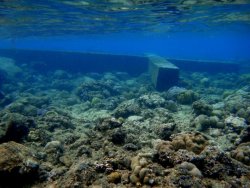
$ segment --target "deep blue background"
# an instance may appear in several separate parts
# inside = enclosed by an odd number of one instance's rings
[[[250,30],[238,31],[240,32],[235,31],[231,32],[226,30],[218,32],[212,32],[174,33],[163,34],[137,33],[132,34],[126,33],[95,35],[86,35],[81,37],[71,36],[49,37],[34,37],[19,39],[14,38],[10,39],[0,40],[0,48],[13,48],[36,49],[64,50],[71,51],[94,52],[121,54],[143,55],[149,53],[153,53],[167,57],[173,58],[184,59],[220,60],[231,61],[250,61],[250,34]]]

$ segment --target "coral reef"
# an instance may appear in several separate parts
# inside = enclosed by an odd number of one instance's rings
[[[31,67],[26,67],[22,77],[14,76],[10,78],[6,71],[0,68],[8,82],[1,80],[0,110],[0,187],[174,187],[250,187],[249,137],[250,133],[250,110],[248,77],[235,74],[220,73],[216,74],[181,72],[180,86],[171,87],[168,91],[156,92],[148,81],[150,76],[145,73],[137,77],[133,77],[126,73],[117,72],[109,73],[81,73],[73,74],[64,70],[57,70],[46,73],[38,71],[34,73]]]

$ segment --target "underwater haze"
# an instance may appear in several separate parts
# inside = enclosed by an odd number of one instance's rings
[[[221,188],[250,187],[250,0],[42,0],[0,0],[0,188],[24,187],[39,188],[45,187],[62,188],[80,187],[101,188],[149,187],[190,188],[194,187]]]

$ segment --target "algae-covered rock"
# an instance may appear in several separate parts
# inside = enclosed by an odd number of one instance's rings
[[[247,143],[243,143],[238,146],[235,150],[231,151],[231,156],[237,160],[249,166],[250,166],[250,142],[245,142]]]
[[[111,141],[115,144],[118,144],[119,145],[124,143],[126,138],[126,132],[124,130],[120,129],[116,130],[116,131],[112,133],[111,137]]]
[[[194,111],[194,113],[198,115],[202,114],[207,115],[211,115],[213,109],[211,105],[207,104],[206,102],[202,100],[198,100],[198,101],[193,102],[192,107]]]
[[[119,106],[118,104],[118,106],[114,111],[114,116],[117,117],[121,117],[126,118],[132,115],[138,115],[141,111],[139,104],[133,99],[130,100],[122,102]]]
[[[178,94],[177,97],[177,102],[181,103],[182,104],[191,104],[195,101],[199,99],[199,95],[193,91],[191,90],[187,90],[185,91],[184,91]]]
[[[247,125],[245,119],[243,118],[236,117],[232,116],[228,116],[225,120],[225,122],[226,126],[231,127],[233,130],[238,131],[238,132],[247,127]]]
[[[45,115],[42,117],[40,121],[44,128],[50,131],[54,131],[54,130],[59,128],[64,129],[74,129],[75,127],[72,121],[72,117],[69,114],[65,113],[55,110],[49,110],[51,111],[47,111]]]
[[[38,172],[39,167],[39,163],[33,158],[33,154],[30,149],[29,149],[23,145],[11,141],[6,143],[0,144],[0,187],[21,187],[27,184],[30,184],[37,180],[39,175]]]
[[[209,145],[209,141],[207,137],[202,134],[198,132],[193,132],[195,133],[181,133],[174,135],[171,137],[172,141],[168,141],[158,140],[154,143],[154,145],[156,152],[155,156],[155,160],[157,160],[159,164],[163,165],[165,167],[172,167],[175,165],[180,163],[180,162],[189,160],[194,159]]]
[[[121,180],[121,176],[123,175],[119,172],[113,172],[107,176],[107,179],[109,183],[119,183]]]
[[[220,119],[216,116],[211,116],[211,117],[204,115],[200,115],[198,116],[194,119],[194,123],[193,121],[195,127],[200,131],[202,131],[206,130],[210,128],[222,128],[224,127],[224,123],[218,120]]]
[[[249,123],[250,125],[250,107],[249,107],[246,109],[242,108],[237,111],[236,115],[238,115],[240,117],[245,119],[247,123]]]
[[[83,101],[92,101],[93,98],[98,98],[98,100],[107,98],[118,94],[118,91],[113,88],[112,85],[112,84],[104,82],[98,81],[92,81],[84,83],[77,88],[77,90],[76,95]]]
[[[167,124],[162,124],[158,126],[160,127],[157,127],[156,132],[157,136],[158,134],[159,136],[162,140],[169,140],[171,135],[177,132],[176,124],[174,123],[165,123]]]
[[[172,88],[168,89],[168,91],[164,93],[165,98],[171,100],[176,100],[178,95],[179,95],[184,92],[188,90],[186,89],[181,87],[173,86],[175,87],[170,87]]]
[[[64,149],[63,146],[60,141],[51,141],[49,142],[45,145],[44,150],[46,152],[47,156],[46,155],[46,160],[52,164],[56,164],[59,163],[59,159],[63,154]]]
[[[95,169],[93,164],[86,162],[88,161],[82,160],[78,160],[80,161],[76,161],[66,172],[63,176],[58,176],[60,177],[56,179],[59,180],[57,184],[58,187],[75,187],[76,185],[80,187],[88,187],[94,183],[97,178],[98,180],[98,175]]]
[[[35,127],[35,123],[33,119],[29,118],[26,117],[20,114],[15,113],[11,113],[9,114],[5,114],[5,115],[1,121],[0,132],[0,142],[14,141],[18,142],[22,142],[28,135],[30,128]]]
[[[232,94],[225,98],[225,110],[229,111],[231,113],[236,113],[242,109],[246,111],[247,109],[250,105],[250,99],[249,88],[246,87],[239,90],[238,90]]]
[[[152,162],[153,154],[149,153],[150,154],[145,154],[139,153],[139,154],[131,159],[131,165],[132,173],[130,176],[130,181],[133,185],[137,186],[148,185],[152,186],[158,184],[156,176],[156,171],[159,173],[164,169],[156,166],[153,169],[151,165],[150,165]]]
[[[114,129],[117,128],[122,127],[122,123],[120,119],[117,119],[113,117],[108,117],[110,118],[99,119],[99,121],[95,127],[96,130],[101,131],[105,131],[110,129]]]
[[[140,106],[145,107],[152,108],[161,107],[165,106],[165,102],[166,102],[164,98],[159,95],[155,93],[150,94],[142,95],[143,96],[139,97],[138,101],[140,105]]]

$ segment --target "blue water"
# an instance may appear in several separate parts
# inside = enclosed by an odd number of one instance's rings
[[[171,58],[186,59],[211,60],[234,61],[250,61],[250,36],[246,33],[236,33],[224,31],[226,32],[215,33],[176,33],[152,35],[153,34],[141,35],[128,33],[87,36],[77,36],[79,37],[71,36],[51,37],[43,38],[35,37],[23,39],[6,40],[2,42],[1,47],[14,48],[54,50],[79,51],[84,52],[95,52],[121,54],[142,55],[149,53],[153,53]]]
[[[124,54],[143,55],[149,53],[155,53],[169,58],[186,59],[218,60],[229,61],[246,62],[250,60],[250,24],[249,13],[250,7],[246,0],[240,3],[236,1],[223,4],[216,1],[212,4],[185,5],[174,1],[160,1],[156,4],[155,1],[145,1],[145,4],[136,3],[137,1],[38,1],[34,2],[24,1],[14,1],[10,2],[6,1],[0,5],[0,13],[2,16],[0,35],[0,48],[13,48],[59,50]]]

